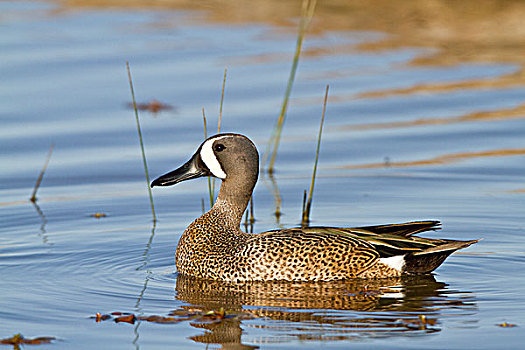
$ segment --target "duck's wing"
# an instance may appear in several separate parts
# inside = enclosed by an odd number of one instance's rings
[[[441,223],[438,221],[432,220],[434,221],[419,221],[403,223],[371,226],[366,226],[353,228],[351,229],[357,230],[361,230],[371,232],[375,234],[387,234],[400,236],[405,237],[409,237],[416,234],[427,231],[431,230],[433,231],[441,229]]]
[[[280,231],[292,234],[301,232],[305,233],[329,234],[343,235],[350,238],[354,241],[359,242],[362,247],[370,247],[377,252],[380,258],[389,258],[399,256],[404,258],[404,271],[411,273],[426,273],[431,271],[438,267],[450,254],[459,249],[467,247],[472,244],[478,242],[478,240],[463,241],[425,238],[414,236],[415,234],[427,231],[440,229],[440,225],[439,221],[420,221],[397,224],[345,228],[331,227],[310,227],[289,229]]]

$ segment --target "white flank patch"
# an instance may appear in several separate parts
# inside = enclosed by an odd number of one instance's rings
[[[395,256],[387,258],[381,258],[379,259],[380,263],[382,263],[398,271],[402,271],[403,268],[405,264],[404,255],[397,255],[399,256]]]
[[[225,179],[226,175],[223,170],[214,153],[212,147],[214,142],[228,136],[223,136],[215,138],[208,140],[203,144],[200,152],[201,158],[213,175],[221,179]]]

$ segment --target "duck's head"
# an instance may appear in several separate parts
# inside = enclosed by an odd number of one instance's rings
[[[213,135],[203,142],[189,161],[177,169],[159,177],[151,183],[151,187],[158,186],[170,186],[186,180],[206,176],[213,176],[238,187],[251,186],[250,193],[257,179],[259,166],[259,158],[257,150],[254,144],[244,135],[229,133]]]

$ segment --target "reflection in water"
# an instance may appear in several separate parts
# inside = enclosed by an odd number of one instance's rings
[[[147,289],[148,283],[151,277],[151,272],[148,271],[145,278],[142,290],[140,291],[139,295],[135,304],[135,311],[136,311],[138,315],[142,315],[142,309],[140,305],[141,302]],[[133,330],[134,336],[132,343],[135,347],[136,350],[140,349],[139,342],[140,335],[139,328],[141,324],[141,320],[138,320]]]
[[[142,255],[142,261],[140,266],[136,268],[137,271],[144,269],[148,265],[150,258],[150,253],[151,247],[155,234],[157,220],[154,218],[150,236]],[[141,302],[147,289],[148,283],[151,278],[151,271],[146,270],[146,274],[143,286],[136,301],[135,306],[135,311],[138,315],[142,314]],[[139,340],[140,336],[139,329],[141,323],[140,319],[134,327],[134,338],[132,342],[136,349],[139,350]]]
[[[447,314],[460,315],[473,314],[476,308],[474,297],[466,293],[452,293],[446,289],[446,283],[436,282],[433,276],[406,277],[377,280],[359,280],[318,283],[268,282],[263,283],[227,284],[221,282],[201,280],[179,275],[176,282],[176,298],[192,305],[183,307],[189,309],[198,306],[204,311],[224,309],[231,312],[248,312],[257,317],[265,317],[264,322],[244,321],[238,318],[226,319],[219,322],[193,322],[192,326],[206,331],[202,334],[190,338],[197,342],[210,344],[220,344],[225,348],[254,348],[242,343],[281,342],[296,340],[356,340],[373,337],[410,336],[421,336],[441,331],[439,319]],[[244,329],[257,328],[269,330],[262,338],[250,339]]]
[[[152,243],[155,235],[156,225],[157,220],[155,219],[154,219],[149,239],[145,247],[144,251],[142,255],[141,264],[140,266],[135,269],[137,270],[141,270],[146,267],[149,262],[149,255],[151,248]]]
[[[410,93],[422,91],[448,91],[469,88],[498,88],[524,85],[525,79],[525,58],[524,54],[525,43],[522,39],[525,33],[525,22],[521,20],[525,15],[525,2],[493,0],[480,1],[472,0],[455,1],[441,0],[414,1],[396,0],[377,0],[373,2],[362,0],[327,0],[318,2],[310,31],[317,33],[324,31],[373,31],[391,34],[378,41],[361,44],[358,49],[373,51],[389,50],[407,47],[419,47],[430,48],[428,55],[417,57],[412,63],[435,66],[447,66],[469,62],[502,62],[515,64],[519,67],[513,73],[493,78],[471,80],[433,85],[419,85],[408,90],[399,89],[398,93]],[[150,8],[180,10],[207,10],[202,20],[208,23],[254,23],[259,22],[296,29],[296,24],[289,19],[298,17],[301,0],[289,1],[272,0],[241,2],[234,0],[210,0],[203,3],[189,0],[171,0],[157,1],[135,0],[57,0],[63,10],[88,7],[105,8]],[[355,49],[354,45],[335,45],[331,44],[321,47],[312,47],[303,52],[306,56],[340,52],[350,52]],[[279,53],[275,53],[277,59],[288,59]],[[342,67],[334,66],[334,73]],[[252,63],[256,57],[250,57]]]
[[[433,118],[423,118],[405,121],[385,122],[375,123],[359,124],[340,126],[332,129],[335,131],[339,130],[345,132],[351,131],[370,130],[397,128],[403,128],[427,125],[443,125],[455,123],[491,121],[497,121],[505,119],[520,119],[525,118],[525,104],[522,104],[516,107],[496,110],[494,111],[481,111],[469,113],[455,117]]]
[[[484,157],[520,156],[525,154],[525,148],[519,148],[515,149],[505,149],[476,152],[461,152],[442,155],[428,159],[412,161],[407,161],[393,162],[388,157],[388,162],[374,163],[342,166],[341,168],[348,169],[361,169],[389,167],[400,167],[423,166],[431,165],[446,164],[466,159]]]
[[[47,220],[43,212],[39,206],[36,201],[31,201],[32,204],[41,219],[40,234],[39,234],[42,238],[42,243],[45,245],[52,245],[52,243],[48,242],[47,232],[46,231],[45,227],[47,223]]]

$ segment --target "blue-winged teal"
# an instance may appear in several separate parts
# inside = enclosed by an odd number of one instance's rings
[[[420,238],[412,235],[425,231],[438,229],[439,221],[425,221],[386,225],[351,228],[316,227],[275,230],[256,234],[245,233],[240,230],[240,223],[258,177],[259,167],[259,157],[255,145],[244,135],[228,133],[213,136],[204,141],[190,160],[179,168],[154,180],[150,186],[168,186],[187,180],[204,176],[215,176],[223,181],[216,201],[211,210],[199,217],[187,227],[178,244],[175,256],[175,261],[178,273],[212,280],[241,281],[266,280],[323,281],[356,278],[374,278],[395,277],[404,274],[420,274],[432,272],[453,252],[477,242],[477,240],[465,241]]]

